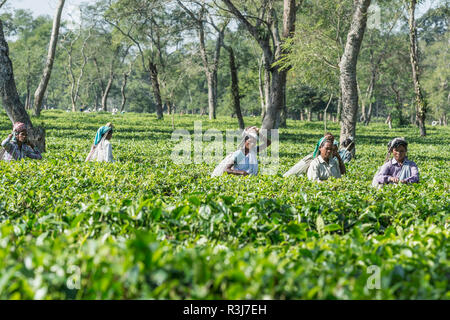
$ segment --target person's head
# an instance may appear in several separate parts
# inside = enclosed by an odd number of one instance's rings
[[[393,156],[396,161],[402,163],[406,157],[407,150],[408,144],[405,139],[401,138],[394,138],[388,145],[388,154],[392,153]]]
[[[253,136],[249,135],[246,135],[244,139],[245,142],[244,143],[245,148],[249,150],[253,149],[256,145],[256,140]]]
[[[249,127],[244,130],[243,135],[244,139],[244,143],[243,144],[246,149],[251,150],[256,146],[258,137],[258,133],[256,129],[256,127]]]
[[[112,123],[108,122],[105,126],[107,129],[108,131],[104,134],[106,135],[105,138],[106,140],[110,140],[112,137],[113,130],[113,126]]]
[[[324,140],[327,140],[332,141],[330,142],[334,143],[334,137],[332,133],[328,132],[324,135],[324,139],[325,138]]]
[[[26,126],[25,124],[20,122],[16,122],[13,127],[14,135],[15,138],[17,142],[21,144],[26,142],[27,138],[27,131]]]
[[[113,130],[114,129],[110,129],[106,134],[105,140],[106,138],[106,140],[110,140],[112,138]]]
[[[319,151],[322,158],[326,161],[328,161],[331,157],[333,153],[334,146],[333,141],[324,139],[320,145],[319,147]]]

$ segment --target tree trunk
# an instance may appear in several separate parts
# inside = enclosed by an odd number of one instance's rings
[[[31,95],[30,84],[30,80],[28,76],[27,75],[26,89],[27,93],[26,91],[25,109],[27,110],[31,108],[30,104],[31,100]]]
[[[312,121],[312,108],[310,107],[308,108],[307,109],[307,121],[310,121],[308,122]]]
[[[270,89],[269,104],[267,108],[267,112],[262,124],[262,128],[269,130],[278,128],[280,121],[280,114],[283,107],[283,77],[278,70],[271,70],[271,82]],[[270,68],[268,65],[266,71],[270,72]]]
[[[159,83],[158,78],[158,72],[156,64],[155,64],[151,61],[149,61],[149,65],[150,77],[153,91],[154,97],[156,104],[156,109],[157,119],[163,119],[162,99],[161,98]]]
[[[280,113],[279,118],[280,116],[279,127],[284,128],[288,127],[287,126],[287,115],[286,96],[287,74],[287,72],[280,72],[280,78],[282,89],[281,88],[282,95],[281,93],[282,100],[282,104]]]
[[[214,94],[214,87],[215,85],[214,76],[211,72],[207,71],[205,71],[207,80],[208,92],[208,107],[209,119],[211,120],[216,119],[216,108],[215,104],[216,98]]]
[[[370,123],[373,107],[373,102],[371,101],[370,100],[369,107],[367,114],[366,119],[364,123],[366,126]]]
[[[205,8],[203,3],[198,16],[181,2],[180,0],[176,1],[182,9],[196,22],[199,39],[199,43],[200,55],[202,60],[208,87],[208,99],[209,119],[211,120],[216,119],[217,97],[217,72],[221,49],[223,42],[224,32],[226,25],[219,32],[216,43],[216,47],[214,55],[214,60],[211,66],[208,59],[205,42],[205,30],[204,26],[205,18]]]
[[[224,25],[222,29],[219,32],[216,43],[216,48],[215,48],[213,64],[211,70],[213,82],[212,83],[213,87],[212,88],[212,100],[214,108],[211,110],[211,105],[210,108],[210,119],[216,119],[217,102],[218,90],[218,71],[220,56],[221,48],[223,44],[224,34],[225,29],[226,25]],[[211,111],[214,111],[213,112],[211,118]]]
[[[230,0],[223,0],[230,11],[245,27],[258,43],[263,52],[264,60],[264,69],[270,76],[270,91],[269,98],[266,102],[266,111],[261,128],[268,129],[274,129],[278,128],[280,121],[280,114],[283,109],[283,104],[284,100],[283,96],[286,80],[285,76],[288,70],[281,70],[277,67],[273,67],[273,63],[281,58],[283,51],[282,46],[283,42],[280,38],[278,27],[278,23],[275,12],[272,6],[272,2],[265,2],[264,10],[266,10],[267,21],[264,21],[267,29],[263,33],[260,26],[252,25],[247,19],[235,6]],[[295,0],[284,0],[283,25],[283,38],[292,36],[295,25]],[[273,44],[273,49],[270,45]]]
[[[54,16],[52,31],[51,36],[46,63],[41,80],[38,87],[35,92],[34,97],[34,112],[36,116],[39,116],[42,108],[42,101],[51,75],[56,49],[58,38],[61,16],[62,11],[64,6],[65,0],[60,0],[55,17]]]
[[[355,0],[355,10],[352,19],[343,55],[339,65],[340,69],[340,86],[342,98],[342,108],[341,121],[340,142],[341,146],[346,139],[350,137],[355,138],[358,106],[358,95],[356,75],[356,68],[358,56],[366,27],[367,17],[367,10],[372,0]],[[355,149],[352,149],[353,154]]]
[[[420,77],[419,62],[418,51],[417,34],[417,30],[415,20],[415,12],[416,0],[409,0],[408,4],[409,14],[409,27],[410,49],[410,58],[412,69],[413,80],[415,93],[416,117],[418,121],[420,130],[420,135],[425,137],[426,133],[425,123],[427,108],[427,104],[424,98],[419,79]]]
[[[121,88],[121,94],[122,98],[120,111],[123,112],[124,110],[125,105],[126,101],[126,96],[125,91],[127,83],[128,76],[129,76],[127,72],[124,72],[123,75],[123,82]]]
[[[16,122],[22,122],[28,127],[28,139],[38,147],[43,152],[45,152],[45,130],[41,127],[33,127],[32,123],[29,116],[20,100],[15,83],[12,64],[9,55],[9,48],[4,36],[3,29],[3,22],[0,18],[0,93],[3,106],[9,118],[13,124]]]
[[[264,57],[261,57],[260,63],[259,64],[258,79],[260,100],[261,108],[261,119],[264,119],[266,107],[265,90],[265,82],[263,82],[263,68],[262,70],[263,65],[263,61]]]
[[[284,0],[283,11],[283,23],[282,44],[288,39],[293,37],[295,31],[296,9],[296,5],[295,0]],[[282,96],[282,109],[280,110],[281,114],[281,119],[280,124],[282,128],[287,126],[286,122],[287,116],[286,94],[287,80],[287,74],[290,68],[286,68],[280,71],[281,75],[280,76]],[[290,51],[286,50],[281,44],[280,48],[281,48],[282,55],[288,55]]]
[[[264,69],[264,103],[265,103],[263,112],[261,120],[263,121],[266,116],[269,105],[271,89],[271,84],[270,86],[271,80],[271,76],[269,72],[268,73],[266,69]]]
[[[391,87],[395,95],[396,99],[395,107],[397,116],[399,121],[399,125],[401,126],[404,124],[404,120],[402,114],[402,103],[400,95],[400,90],[398,90],[396,89],[394,84],[392,84]]]
[[[205,41],[204,28],[203,21],[200,20],[198,24],[199,31],[200,47],[200,51],[202,59],[204,65],[205,73],[207,79],[208,89],[208,96],[209,118],[211,120],[216,119],[217,99],[217,74],[220,56],[221,48],[223,44],[224,33],[224,29],[220,30],[217,38],[213,61],[211,67],[208,59],[206,50]]]
[[[229,59],[231,79],[231,90],[233,109],[237,117],[240,129],[245,129],[244,121],[242,116],[240,104],[240,97],[238,80],[238,76],[237,67],[235,63],[235,57],[233,49],[231,47],[227,50],[229,50]]]
[[[342,98],[340,94],[338,98],[337,114],[337,121],[340,121],[341,119],[342,103]]]
[[[95,89],[95,108],[98,109],[99,107],[99,95],[98,90],[97,88],[93,88]]]
[[[364,122],[366,119],[366,113],[365,100],[362,95],[360,90],[359,83],[357,83],[357,87],[359,99],[361,103],[361,112],[359,120],[360,122]]]
[[[107,84],[102,97],[102,110],[106,112],[107,110],[107,101],[112,84],[114,79],[113,69],[113,65],[111,62],[110,75]]]

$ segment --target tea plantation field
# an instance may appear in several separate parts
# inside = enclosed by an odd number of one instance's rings
[[[129,113],[121,115],[68,113],[57,111],[44,111],[41,119],[33,119],[34,124],[44,124],[47,131],[47,150],[42,161],[0,162],[0,299],[450,299],[449,229],[450,129],[443,127],[427,127],[428,137],[420,138],[416,127],[388,129],[383,123],[357,127],[357,158],[347,166],[347,174],[341,179],[320,184],[309,182],[305,176],[283,178],[282,174],[313,149],[316,142],[323,134],[323,124],[318,122],[288,121],[288,128],[280,130],[280,168],[276,176],[239,177],[225,175],[218,178],[209,178],[215,163],[177,165],[170,159],[173,148],[171,116],[157,122],[155,116]],[[372,176],[384,161],[387,141],[397,136],[404,136],[409,142],[409,158],[418,164],[421,182],[415,185],[387,186],[380,191],[371,187]],[[116,163],[84,163],[98,127],[110,121],[116,126],[111,143]],[[237,120],[226,117],[211,122],[205,117],[175,115],[174,128],[194,131],[194,121],[202,121],[202,129],[215,128],[219,130],[236,129]],[[5,114],[0,113],[0,132],[3,140],[11,130],[11,124]],[[328,130],[339,136],[339,124],[329,123]],[[246,125],[260,125],[259,118],[245,118]]]

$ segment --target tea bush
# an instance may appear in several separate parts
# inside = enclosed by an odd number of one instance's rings
[[[346,176],[319,184],[308,181],[305,176],[283,178],[282,174],[310,151],[323,133],[323,124],[315,122],[288,121],[288,128],[279,130],[280,167],[277,174],[252,177],[225,176],[210,179],[210,174],[217,163],[175,165],[170,157],[176,142],[171,141],[172,126],[194,133],[194,121],[202,121],[202,131],[213,128],[223,131],[236,128],[236,120],[224,117],[214,121],[198,116],[176,116],[157,121],[154,115],[129,113],[115,116],[104,113],[90,114],[44,111],[41,117],[32,122],[46,126],[48,152],[41,161],[0,162],[0,298],[6,299],[450,299],[449,235],[449,129],[445,127],[428,127],[428,137],[420,138],[416,127],[389,128],[381,123],[357,127],[357,158],[348,164]],[[417,163],[420,171],[420,184],[399,186],[389,185],[378,191],[371,187],[372,176],[384,161],[387,141],[397,136],[404,136],[409,142],[409,158]],[[110,121],[116,126],[111,143],[116,163],[84,163],[98,127]],[[3,140],[11,130],[11,124],[4,113],[0,115],[0,131]],[[329,130],[337,136],[340,130],[337,123],[328,123]],[[259,118],[245,118],[246,125],[258,125]],[[378,285],[373,270],[380,270]]]

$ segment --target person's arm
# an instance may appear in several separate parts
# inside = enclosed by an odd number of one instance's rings
[[[390,182],[398,183],[398,178],[394,177],[393,176],[389,174],[389,171],[391,166],[391,162],[389,161],[383,165],[378,173],[375,178],[375,179],[378,183],[379,184],[386,184]]]
[[[344,163],[337,149],[337,147],[335,147],[334,152],[334,156],[337,158],[339,166],[340,172],[341,174],[345,174],[346,172],[346,168]]]
[[[111,143],[108,143],[106,150],[106,161],[110,162],[114,162],[114,160],[112,154],[112,147]]]
[[[10,139],[11,140],[13,135],[11,134],[10,133],[6,139],[2,141],[1,145],[6,151],[11,152],[11,151],[13,148],[12,144],[10,143]]]
[[[246,176],[249,174],[246,171],[233,169],[234,163],[231,163],[226,167],[225,172],[229,174],[238,175]]]
[[[415,183],[419,182],[419,174],[417,165],[414,163],[413,162],[410,166],[411,172],[411,176],[408,178],[400,181],[403,183]]]
[[[264,143],[258,146],[257,147],[257,153],[258,153],[266,148],[271,145],[271,140],[263,135],[263,134],[259,132],[259,130],[258,129],[258,133],[260,137],[260,138],[263,142]]]
[[[31,146],[27,145],[24,145],[22,146],[26,148],[25,155],[30,158],[33,159],[41,160],[42,158],[42,156],[38,148],[36,147],[34,147],[34,150]]]

